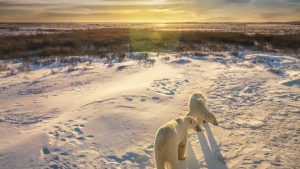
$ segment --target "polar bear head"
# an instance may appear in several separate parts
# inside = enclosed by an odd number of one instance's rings
[[[207,108],[204,104],[205,103],[200,102],[199,104],[201,105],[200,108],[200,112],[202,112],[205,117],[204,118],[205,120],[216,126],[218,125],[217,121],[215,117]]]
[[[202,101],[204,106],[205,104],[205,100],[202,94],[200,93],[193,93],[191,96],[191,98],[197,100],[201,100],[201,103]]]
[[[187,116],[184,118],[184,122],[185,124],[187,129],[191,129],[195,130],[199,132],[201,132],[201,128],[195,119],[189,116]]]

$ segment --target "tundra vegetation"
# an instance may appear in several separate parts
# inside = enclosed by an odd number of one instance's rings
[[[246,49],[270,52],[279,52],[299,54],[300,38],[299,34],[276,35],[268,34],[254,34],[250,35],[241,33],[219,32],[187,31],[158,31],[150,29],[132,29],[115,28],[111,29],[83,30],[76,30],[69,32],[50,34],[22,35],[16,36],[8,36],[0,37],[0,59],[12,59],[21,58],[26,59],[40,57],[89,55],[94,56],[107,57],[109,53],[117,53],[121,56],[128,52],[164,52],[207,51],[232,51],[234,55],[238,51]]]

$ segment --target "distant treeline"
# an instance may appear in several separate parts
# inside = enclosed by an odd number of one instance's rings
[[[248,35],[240,33],[220,32],[186,31],[157,31],[149,29],[101,29],[97,30],[79,30],[66,33],[50,34],[26,35],[3,37],[0,38],[0,59],[26,58],[33,57],[67,56],[84,55],[91,55],[104,56],[103,53],[120,53],[131,52],[152,51],[150,52],[201,51],[205,50],[215,51],[238,50],[242,48],[247,48],[255,50],[259,50],[283,52],[295,53],[299,54],[300,46],[300,34],[278,35],[262,35],[258,34],[252,35]]]

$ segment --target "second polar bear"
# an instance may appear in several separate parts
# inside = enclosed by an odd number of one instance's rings
[[[154,150],[156,168],[159,169],[178,169],[179,167],[179,161],[177,160],[184,160],[185,158],[184,156],[185,154],[187,142],[187,137],[188,131],[189,129],[193,129],[197,131],[201,131],[201,129],[198,124],[196,120],[191,117],[187,116],[182,118],[177,118],[168,122],[158,129],[155,139]]]
[[[199,125],[200,125],[205,121],[207,121],[214,125],[218,125],[218,124],[214,115],[206,108],[205,104],[205,100],[203,96],[199,93],[193,93],[190,97],[188,105],[189,109],[189,114],[188,112],[187,116],[190,116],[197,120]]]

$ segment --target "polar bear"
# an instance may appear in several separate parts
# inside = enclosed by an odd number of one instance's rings
[[[168,122],[159,128],[156,134],[154,146],[154,151],[156,168],[159,169],[178,169],[179,167],[179,161],[177,160],[183,160],[185,159],[184,155],[186,150],[188,129],[193,129],[200,132],[201,130],[196,120],[191,117],[187,116],[186,117],[178,118],[172,120]]]
[[[188,105],[189,109],[187,116],[190,116],[197,120],[198,124],[201,126],[202,123],[206,121],[210,122],[212,124],[217,126],[218,124],[214,115],[206,108],[205,104],[205,100],[203,96],[199,93],[193,93],[190,97]]]

